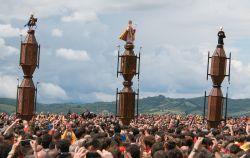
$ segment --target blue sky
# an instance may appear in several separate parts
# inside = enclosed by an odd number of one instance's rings
[[[223,93],[229,85],[229,96],[233,98],[250,98],[250,63],[249,59],[250,41],[250,1],[244,0],[239,1],[227,0],[205,0],[201,1],[195,0],[139,0],[135,1],[129,0],[125,1],[119,0],[71,0],[46,0],[40,1],[32,0],[6,1],[0,0],[0,97],[15,98],[16,92],[17,77],[22,78],[22,72],[18,65],[20,42],[20,33],[24,38],[27,29],[23,27],[32,12],[38,19],[36,34],[37,41],[41,44],[41,55],[40,68],[34,72],[34,84],[39,80],[38,101],[46,103],[59,102],[81,102],[110,101],[114,100],[116,87],[122,89],[122,77],[116,79],[117,45],[125,44],[117,38],[126,26],[129,19],[133,20],[136,25],[136,31],[135,51],[137,52],[142,45],[141,73],[140,80],[141,97],[153,96],[161,94],[170,97],[191,97],[202,96],[205,90],[210,91],[212,85],[210,79],[206,82],[207,51],[213,52],[217,43],[217,34],[219,27],[223,26],[227,37],[225,41],[225,48],[227,55],[232,51],[232,74],[230,86],[225,79],[223,86]],[[137,89],[137,79],[134,78],[134,89]]]

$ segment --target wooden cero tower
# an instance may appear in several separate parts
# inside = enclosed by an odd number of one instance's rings
[[[38,44],[35,37],[35,31],[33,28],[37,19],[32,16],[34,15],[32,15],[30,20],[27,25],[29,26],[29,30],[26,32],[28,33],[23,42],[21,40],[20,61],[20,65],[22,68],[24,74],[24,78],[20,86],[18,84],[17,91],[17,106],[16,110],[17,116],[21,118],[21,119],[30,120],[33,116],[35,112],[36,108],[36,95],[37,89],[34,85],[32,78],[34,76],[32,76],[37,66],[39,69],[40,44],[39,46]]]
[[[222,39],[226,37],[224,32],[223,32],[221,27],[221,29],[218,33],[218,44],[212,56],[213,57],[210,57],[209,52],[208,55],[207,76],[207,81],[208,79],[208,75],[210,75],[213,83],[213,87],[208,96],[207,97],[205,91],[204,112],[204,117],[205,115],[205,111],[206,97],[208,98],[208,107],[207,118],[208,128],[217,128],[220,122],[220,121],[225,120],[226,122],[228,93],[227,92],[226,97],[227,98],[223,97],[223,94],[221,89],[221,85],[226,75],[227,77],[228,75],[228,80],[230,84],[230,74],[231,56],[231,52],[229,58],[227,58],[224,48],[224,43]],[[225,115],[223,120],[223,107],[224,101],[226,99],[226,104]],[[226,74],[227,72],[227,60],[229,60],[229,66],[228,74]],[[209,71],[209,64],[210,58],[211,62],[210,73],[208,73]]]
[[[118,50],[118,54],[117,76],[117,78],[119,73],[123,76],[124,80],[123,84],[124,86],[122,90],[118,92],[118,88],[117,90],[116,97],[116,111],[117,115],[121,120],[124,125],[129,125],[131,119],[134,119],[135,113],[135,97],[137,94],[137,116],[138,114],[138,107],[139,91],[139,87],[137,93],[133,91],[132,87],[133,83],[132,80],[135,75],[138,75],[138,80],[139,80],[140,58],[140,54],[139,52],[139,56],[135,55],[134,50],[133,52],[134,46],[133,42],[134,40],[135,29],[132,26],[132,21],[129,21],[129,25],[128,27],[121,36],[120,39],[121,39],[127,42],[126,43],[124,47],[125,49],[124,53],[121,56]]]

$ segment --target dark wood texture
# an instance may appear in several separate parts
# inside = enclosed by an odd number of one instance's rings
[[[222,119],[223,109],[223,95],[221,89],[218,87],[214,87],[211,91],[208,97],[208,118],[207,116],[208,126],[210,128],[216,128]]]
[[[124,125],[129,125],[130,121],[134,118],[135,114],[135,95],[136,95],[132,88],[132,80],[133,78],[136,74],[137,60],[137,56],[135,55],[133,50],[134,46],[133,44],[129,43],[128,42],[125,46],[125,50],[123,54],[119,57],[121,57],[120,72],[122,75],[125,81],[123,82],[124,88],[119,92],[118,97],[118,115]]]
[[[221,48],[216,48],[212,56],[211,61],[211,67],[210,71],[211,77],[212,80],[214,85],[221,85],[221,84],[223,81],[225,77],[226,73],[227,62],[227,58],[224,50],[223,47]]]
[[[32,76],[37,66],[38,45],[35,36],[35,31],[33,30],[28,30],[27,35],[25,39],[21,44],[20,61],[20,65],[22,68],[24,74],[24,78],[21,84],[18,88],[18,93],[17,110],[17,114],[20,118],[24,119],[29,120],[31,119],[35,112],[35,87],[32,78],[34,76]]]
[[[122,55],[121,58],[121,67],[120,69],[122,73],[123,77],[125,81],[131,81],[133,78],[136,72],[137,58],[134,54],[130,55]]]
[[[26,119],[30,120],[32,117],[34,113],[34,103],[35,91],[35,87],[31,78],[24,78],[24,79],[21,84],[19,88],[18,87],[19,93],[18,99],[19,97],[17,112],[20,116],[22,119]]]
[[[217,46],[211,58],[211,64],[210,73],[213,84],[213,87],[208,97],[208,109],[207,118],[208,128],[217,128],[220,122],[223,118],[222,119],[223,113],[223,99],[224,101],[223,95],[221,89],[221,85],[226,75],[227,62],[227,58],[225,53],[223,45],[218,45],[220,46]]]

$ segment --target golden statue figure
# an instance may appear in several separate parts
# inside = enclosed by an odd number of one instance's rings
[[[119,37],[119,39],[126,41],[128,43],[133,43],[135,39],[135,34],[136,30],[132,24],[132,22],[133,21],[129,20],[128,25],[126,29]]]

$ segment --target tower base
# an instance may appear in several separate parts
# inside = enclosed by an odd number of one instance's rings
[[[207,120],[207,124],[209,129],[212,128],[218,128],[218,126],[220,123],[220,121],[211,121]]]

